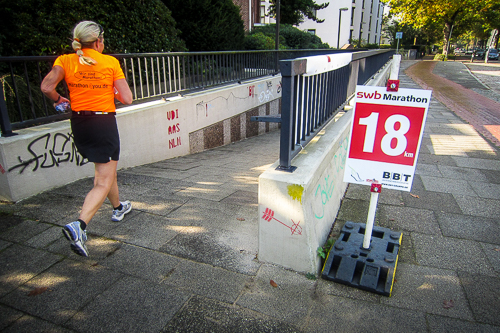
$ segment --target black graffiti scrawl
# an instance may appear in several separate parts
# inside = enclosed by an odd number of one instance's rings
[[[15,165],[7,170],[10,172],[17,169],[20,169],[19,173],[23,173],[28,166],[33,165],[32,171],[34,172],[41,168],[48,168],[57,167],[62,163],[74,163],[78,166],[86,165],[89,162],[79,154],[74,143],[72,134],[68,133],[67,134],[59,133],[52,135],[48,133],[30,142],[26,149],[30,155],[27,159],[18,156],[19,164]]]

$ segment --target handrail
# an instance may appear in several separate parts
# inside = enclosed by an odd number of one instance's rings
[[[280,61],[282,80],[282,98],[281,121],[280,153],[278,170],[292,172],[297,168],[291,165],[292,158],[296,156],[315,136],[343,107],[355,91],[356,85],[365,83],[384,66],[394,53],[394,50],[379,50],[373,51],[352,53],[352,59],[347,60],[340,55],[320,56]],[[320,60],[319,66],[309,71],[310,64]],[[271,120],[253,118],[257,121],[269,121]]]
[[[350,53],[354,50],[344,50],[325,49],[321,50],[288,50],[193,52],[171,52],[120,54],[113,54],[120,62],[133,93],[134,103],[139,103],[150,99],[170,96],[264,76],[277,74],[279,70],[276,64],[276,59],[287,59],[317,54]],[[4,103],[0,103],[0,128],[3,136],[13,135],[12,130],[69,118],[69,112],[60,115],[52,108],[52,102],[41,93],[40,86],[42,79],[50,70],[57,56],[34,56],[0,57],[0,80],[3,90]],[[58,86],[58,92],[68,98],[68,90],[65,84]]]

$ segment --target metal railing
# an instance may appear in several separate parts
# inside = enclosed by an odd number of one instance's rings
[[[394,54],[394,50],[379,50],[353,53],[351,61],[335,69],[317,74],[306,73],[307,62],[313,60],[306,58],[281,61],[282,89],[282,104],[280,117],[256,117],[252,120],[281,122],[280,153],[278,170],[293,172],[295,168],[291,165],[291,161],[314,137],[343,107],[355,91],[356,85],[364,84],[385,65]]]
[[[215,52],[183,52],[161,53],[119,54],[114,55],[120,62],[133,93],[134,103],[139,103],[149,99],[169,96],[274,74],[279,72],[278,60],[321,54],[345,52],[352,52],[352,50],[325,50],[237,51]],[[52,106],[52,102],[41,93],[40,86],[42,79],[50,70],[57,56],[45,56],[31,57],[0,57],[0,95],[4,98],[0,98],[0,128],[3,136],[13,135],[12,130],[69,118],[69,112],[58,115]],[[58,92],[68,98],[68,89],[64,83],[58,87]]]

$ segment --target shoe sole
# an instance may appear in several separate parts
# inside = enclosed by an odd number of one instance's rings
[[[122,221],[125,215],[126,214],[130,212],[132,208],[132,205],[130,205],[129,209],[122,214],[120,218],[114,218],[110,219],[114,222],[117,222]]]
[[[72,233],[67,229],[70,229],[65,226],[62,230],[64,236],[71,242],[70,247],[72,251],[78,255],[85,257],[88,257],[88,252],[83,246],[79,245],[76,244],[74,238],[73,240]]]
[[[70,246],[71,250],[78,255],[85,257],[88,257],[88,251],[84,248],[74,243],[71,243]]]

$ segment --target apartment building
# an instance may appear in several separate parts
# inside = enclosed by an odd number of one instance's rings
[[[269,0],[264,1],[260,0],[232,0],[236,5],[240,7],[240,11],[244,24],[245,30],[250,31],[256,26],[260,25],[265,24],[275,23],[275,20],[266,15],[268,11],[270,4]]]
[[[328,43],[332,48],[341,47],[354,41],[361,40],[363,44],[380,44],[382,33],[382,20],[384,13],[384,4],[379,0],[339,0],[335,2],[328,0],[315,0],[319,4],[329,2],[329,6],[317,12],[318,19],[324,19],[324,23],[318,23],[312,20],[306,19],[304,23],[299,24],[298,28],[309,32],[316,35],[321,38],[323,42]],[[233,0],[235,4],[241,8],[241,14],[247,31],[251,31],[254,27],[259,25],[275,23],[275,19],[267,15],[270,4],[270,0]]]
[[[329,6],[317,12],[317,18],[326,20],[322,23],[317,23],[311,20],[307,20],[298,26],[299,29],[308,31],[316,35],[333,48],[339,47],[339,48],[356,40],[361,40],[363,44],[380,44],[382,33],[381,29],[384,10],[384,4],[379,0],[340,0],[335,2],[319,0],[318,4],[329,2]]]

